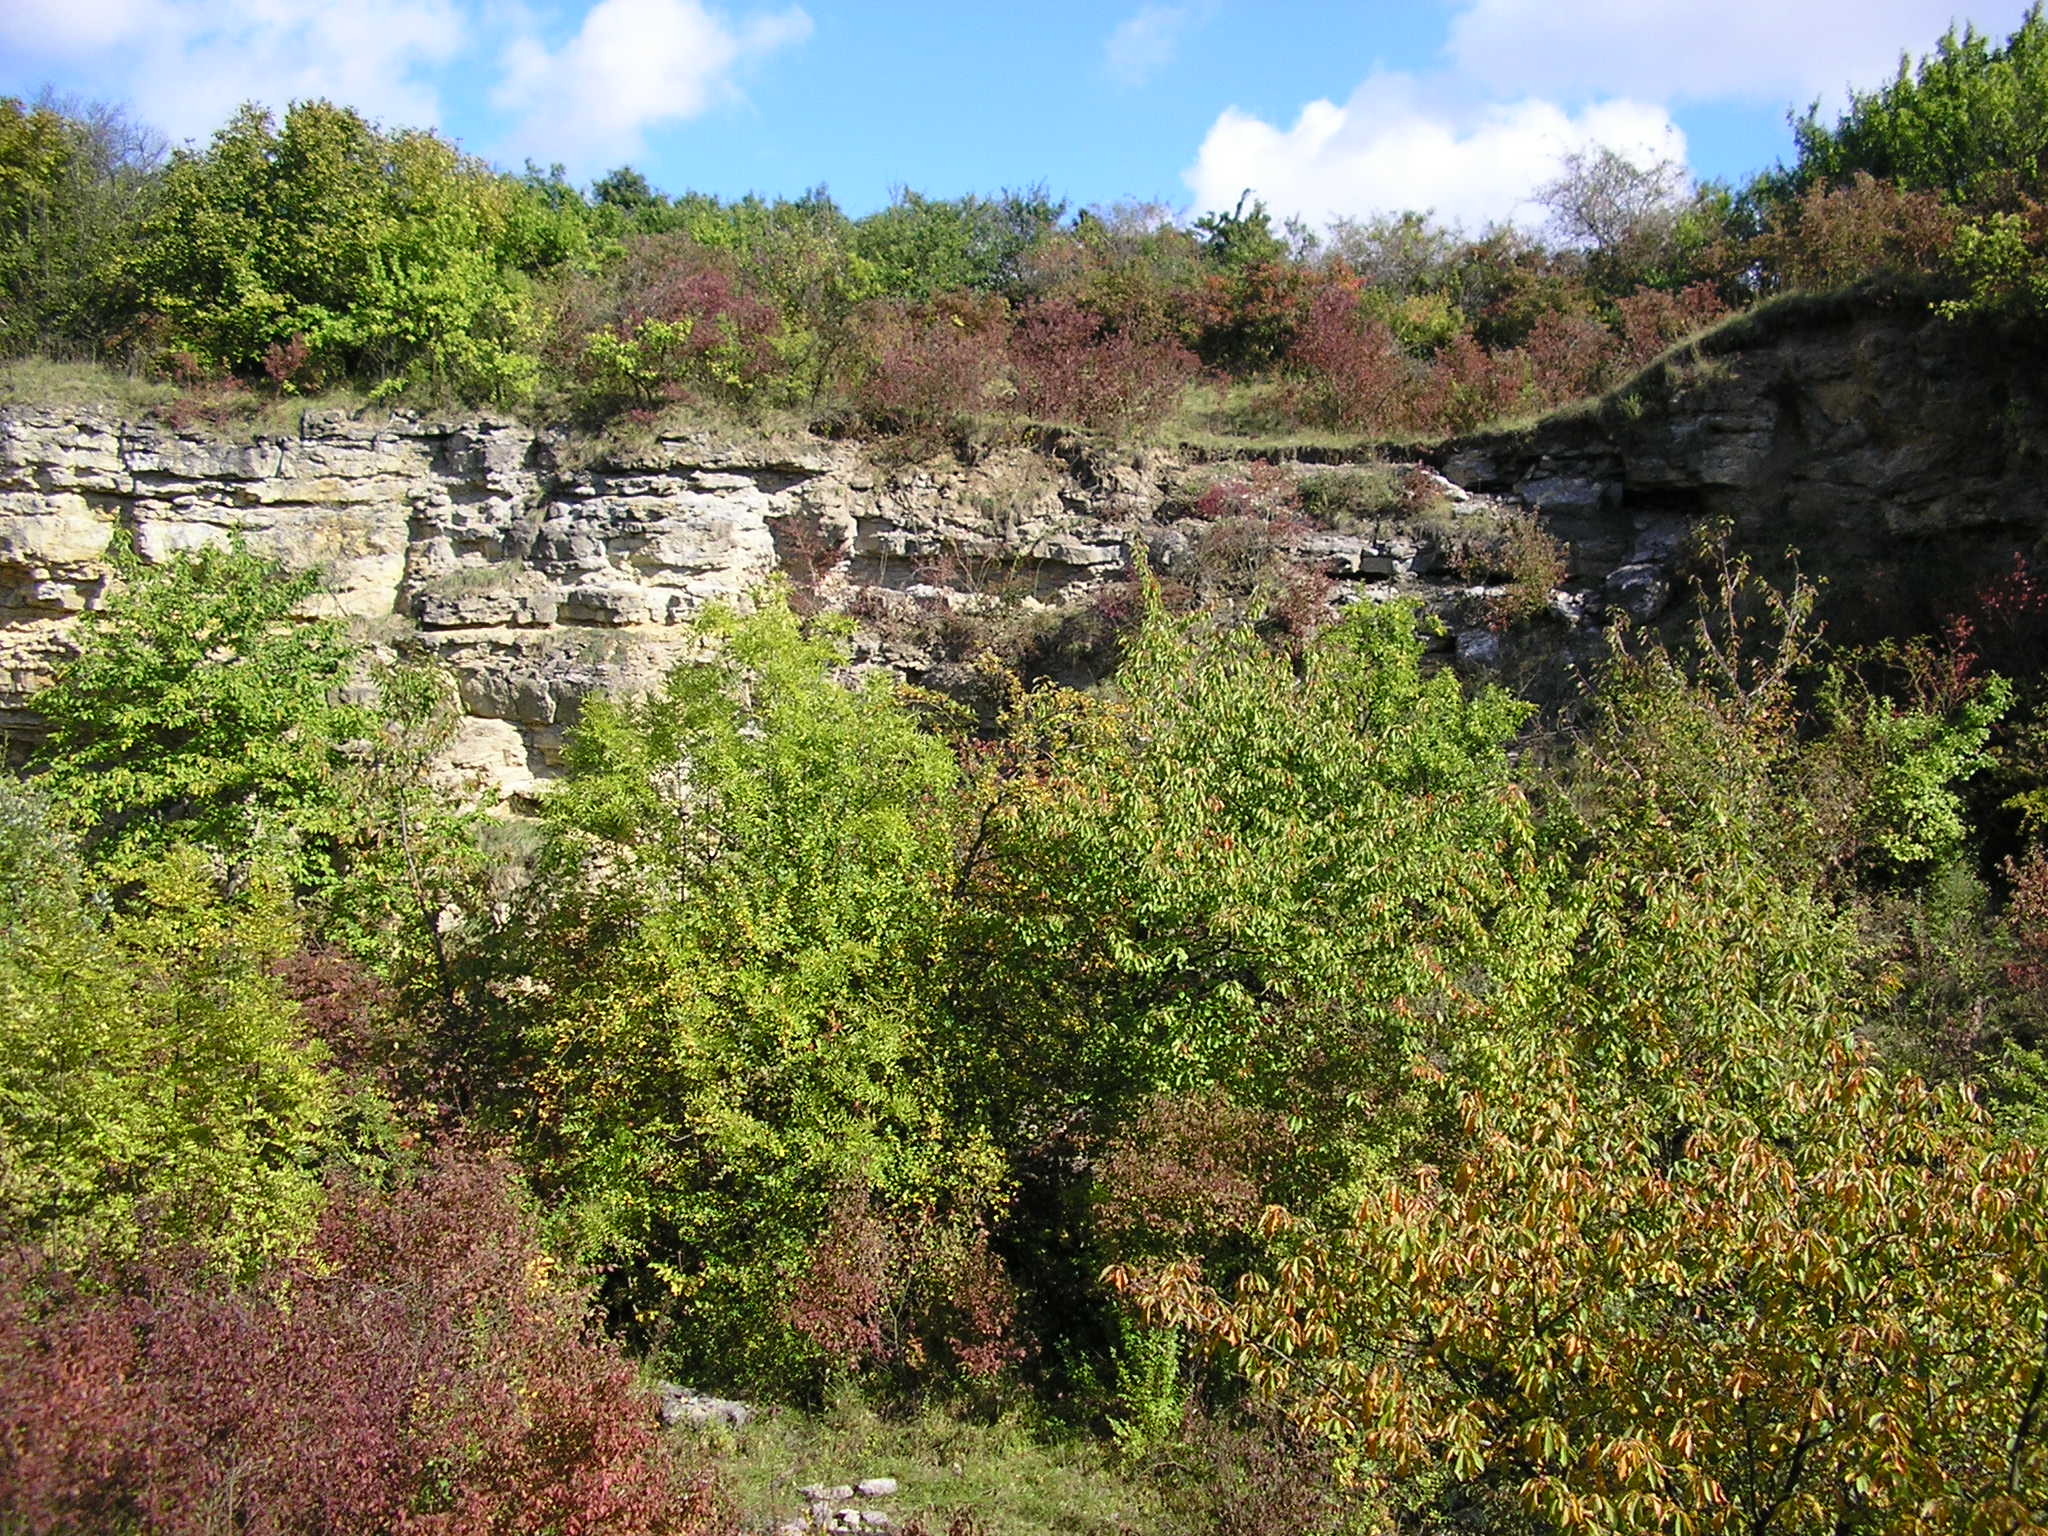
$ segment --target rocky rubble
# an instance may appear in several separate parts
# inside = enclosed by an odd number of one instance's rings
[[[817,1536],[821,1533],[838,1533],[868,1531],[886,1533],[898,1530],[897,1521],[885,1510],[855,1506],[849,1500],[873,1501],[891,1497],[899,1491],[897,1480],[891,1477],[871,1477],[852,1484],[807,1486],[798,1490],[806,1505],[805,1515],[781,1523],[776,1529],[779,1536]]]
[[[735,1429],[745,1427],[756,1416],[756,1410],[746,1402],[704,1394],[676,1384],[664,1382],[657,1387],[657,1412],[663,1424],[670,1427],[685,1425],[698,1427],[717,1423]]]

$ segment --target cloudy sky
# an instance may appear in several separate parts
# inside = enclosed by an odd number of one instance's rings
[[[58,93],[124,102],[177,140],[202,140],[242,100],[337,99],[391,125],[431,125],[499,164],[562,162],[579,182],[629,162],[664,189],[793,194],[823,183],[854,213],[882,205],[898,185],[941,196],[1042,183],[1079,204],[1153,199],[1187,212],[1232,204],[1243,188],[1311,221],[1419,207],[1470,224],[1520,215],[1563,153],[1595,143],[1683,161],[1697,175],[1739,179],[1789,153],[1786,109],[1883,82],[1905,51],[1925,52],[1954,20],[2002,37],[2020,22],[2025,0],[1873,0],[1141,0],[1135,4],[800,0],[752,5],[711,0],[0,0],[0,94]]]

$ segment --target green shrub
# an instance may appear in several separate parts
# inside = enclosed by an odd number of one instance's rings
[[[1389,465],[1373,464],[1304,472],[1296,483],[1300,514],[1321,526],[1351,530],[1385,516],[1400,514],[1408,503],[1401,470]]]
[[[221,901],[202,858],[177,849],[140,871],[141,889],[119,917],[108,917],[66,837],[36,798],[0,779],[0,1225],[75,1263],[94,1253],[132,1253],[146,1229],[170,1242],[191,1241],[235,1267],[290,1248],[318,1210],[321,1167],[335,1149],[336,1104],[317,1051],[305,1042],[299,1016],[269,971],[297,940],[277,892],[260,888],[235,903]]]
[[[313,366],[350,379],[431,395],[503,401],[529,394],[537,375],[537,325],[520,260],[546,256],[525,239],[519,190],[430,131],[381,132],[352,110],[317,100],[292,105],[280,127],[264,109],[246,106],[202,150],[179,151],[164,174],[164,194],[134,258],[144,302],[168,321],[167,351],[188,348],[202,365],[260,378],[269,350],[303,338]]]
[[[847,1317],[800,1327],[792,1306],[839,1219],[841,1241],[898,1242],[939,1262],[943,1231],[968,1232],[1001,1183],[991,1151],[949,1116],[931,1007],[940,905],[949,886],[955,758],[888,680],[846,689],[832,675],[844,658],[835,640],[807,635],[778,595],[747,617],[714,611],[701,622],[714,656],[678,667],[660,692],[642,701],[592,701],[568,746],[566,779],[546,803],[547,840],[530,899],[516,917],[512,965],[531,970],[520,1009],[527,1076],[506,1108],[540,1188],[559,1205],[578,1256],[611,1269],[610,1295],[622,1318],[701,1378],[814,1387],[829,1357],[820,1338],[867,1339],[875,1305],[849,1295]]]
[[[37,348],[87,356],[118,355],[133,335],[137,295],[126,268],[138,230],[156,195],[153,171],[162,141],[112,108],[70,109],[0,97],[0,355],[18,355]]]
[[[88,857],[109,871],[180,844],[205,850],[230,878],[241,878],[253,861],[274,860],[303,886],[332,881],[345,815],[340,748],[371,730],[367,714],[332,701],[355,664],[355,651],[338,620],[301,620],[295,611],[319,586],[313,572],[289,574],[238,545],[208,546],[151,566],[116,553],[121,582],[104,606],[81,619],[78,654],[30,702],[50,731],[34,762],[42,790],[81,834]]]
[[[1799,191],[1819,180],[1840,185],[1859,171],[1912,188],[1935,190],[1957,200],[2009,205],[2015,197],[2039,192],[2048,142],[2048,22],[2037,2],[2001,47],[1971,26],[1951,30],[1915,65],[1902,55],[1896,79],[1872,92],[1852,92],[1849,107],[1830,128],[1821,122],[1817,102],[1794,127],[1798,158],[1793,168],[1778,179]]]

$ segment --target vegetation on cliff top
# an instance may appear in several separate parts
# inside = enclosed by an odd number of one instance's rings
[[[0,101],[0,353],[93,359],[176,386],[172,420],[229,420],[269,396],[345,388],[382,400],[503,405],[590,421],[651,416],[668,406],[802,413],[807,420],[937,442],[984,418],[1018,417],[1123,433],[1169,430],[1263,436],[1310,430],[1381,436],[1455,431],[1599,392],[1713,318],[1787,290],[1877,281],[1966,309],[2037,303],[2045,223],[2039,208],[2045,23],[2037,9],[2004,46],[1967,31],[1827,126],[1812,112],[1799,124],[1797,160],[1742,187],[1688,186],[1670,165],[1638,166],[1607,150],[1575,157],[1541,196],[1553,215],[1546,239],[1503,225],[1471,235],[1411,213],[1314,232],[1276,228],[1256,201],[1182,225],[1157,206],[1073,209],[1043,189],[945,200],[905,193],[880,213],[849,219],[823,191],[777,200],[660,194],[626,166],[581,189],[552,172],[500,173],[428,132],[382,128],[325,101],[239,113],[204,147],[168,154],[118,113]]]

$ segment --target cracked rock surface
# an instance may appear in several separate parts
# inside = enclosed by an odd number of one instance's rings
[[[1129,581],[1140,559],[1164,581],[1193,583],[1244,552],[1244,519],[1205,514],[1185,494],[1189,474],[1229,475],[1190,451],[1114,450],[1052,429],[937,463],[895,463],[854,442],[687,431],[591,460],[556,434],[504,420],[361,419],[313,410],[295,433],[244,443],[73,408],[0,405],[0,736],[34,737],[28,699],[70,652],[78,616],[104,601],[117,537],[148,561],[229,536],[323,581],[312,610],[349,617],[373,644],[439,660],[456,680],[465,717],[448,754],[454,769],[517,795],[551,774],[584,696],[648,687],[697,644],[689,622],[711,601],[740,601],[778,574],[811,603],[856,615],[855,661],[943,687],[967,669],[934,635],[997,616],[1049,625]],[[1319,580],[1317,602],[1414,600],[1443,621],[1437,650],[1455,666],[1492,667],[1533,644],[1555,673],[1594,654],[1606,623],[1678,624],[1705,539],[1768,564],[1796,544],[1808,573],[1834,577],[1836,595],[1871,612],[1936,573],[1957,583],[2003,570],[2048,532],[2048,413],[2030,356],[1989,354],[1975,334],[1910,312],[1867,309],[1794,313],[1653,369],[1634,404],[1565,414],[1528,430],[1449,442],[1406,472],[1411,513],[1320,526],[1288,513],[1255,528],[1264,550]],[[1518,632],[1498,633],[1502,573],[1473,567],[1474,535],[1524,512],[1563,546],[1553,588],[1519,604]],[[1318,469],[1286,462],[1268,473],[1297,479]]]

